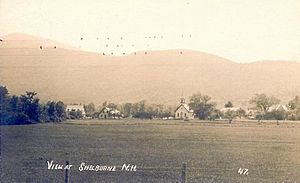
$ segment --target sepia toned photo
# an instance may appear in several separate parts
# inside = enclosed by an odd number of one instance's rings
[[[0,172],[0,182],[7,183],[296,183],[300,182],[300,0],[153,0],[149,1],[143,0],[0,0]]]

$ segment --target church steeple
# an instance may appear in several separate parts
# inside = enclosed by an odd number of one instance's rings
[[[185,99],[182,97],[181,96],[180,103],[183,104],[185,103]]]

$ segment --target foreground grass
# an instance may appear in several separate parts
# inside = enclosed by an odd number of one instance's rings
[[[64,164],[67,159],[74,165],[70,172],[70,182],[176,182],[180,180],[180,168],[183,162],[187,162],[187,182],[296,182],[300,182],[300,124],[294,123],[285,123],[278,125],[274,123],[265,123],[261,124],[236,122],[230,125],[223,122],[212,122],[150,121],[82,121],[70,121],[60,124],[41,124],[21,126],[1,126],[1,178],[2,182],[63,182],[65,172],[61,170],[47,170],[47,159]],[[76,169],[82,161],[88,164],[113,165],[120,165],[128,163],[137,165],[137,172],[99,172],[87,171],[81,172]],[[249,175],[239,175],[237,172],[239,168],[249,168]]]

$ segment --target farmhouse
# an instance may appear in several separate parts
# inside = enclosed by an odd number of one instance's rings
[[[281,105],[280,103],[279,105],[275,105],[271,106],[268,110],[268,112],[277,111],[288,112],[289,110],[287,106],[285,105]]]
[[[115,109],[110,108],[108,107],[104,107],[100,112],[98,116],[99,119],[118,119],[122,118],[123,114],[122,116],[121,112]]]
[[[80,111],[83,117],[84,116],[85,118],[85,113],[84,106],[80,104],[70,104],[72,105],[67,105],[66,110],[66,112],[67,114],[73,111],[74,112]]]
[[[185,99],[183,98],[181,98],[180,105],[176,108],[175,113],[175,119],[194,119],[194,111],[190,108],[188,104],[185,103]]]

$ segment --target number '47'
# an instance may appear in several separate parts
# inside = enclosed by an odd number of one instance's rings
[[[248,175],[248,169],[246,168],[239,168],[238,173],[241,175]]]

